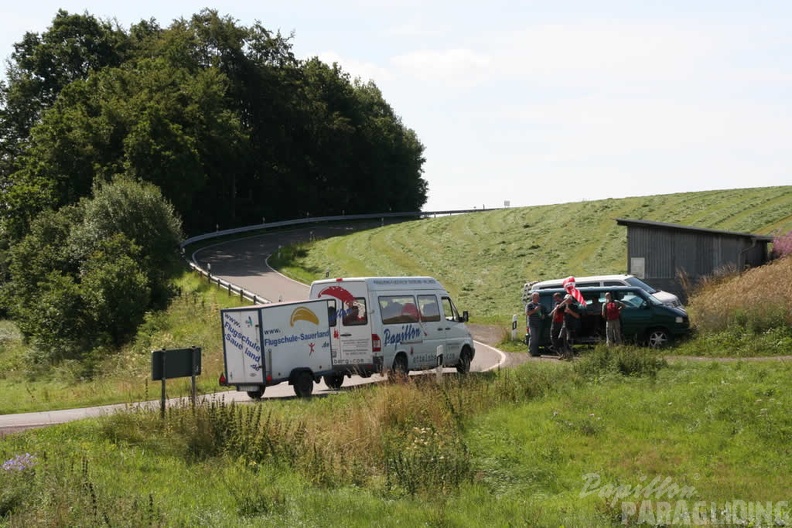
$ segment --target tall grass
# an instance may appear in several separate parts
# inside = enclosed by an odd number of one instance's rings
[[[173,301],[167,311],[148,313],[133,342],[119,350],[107,350],[101,355],[95,354],[90,362],[67,361],[56,365],[41,365],[31,360],[19,333],[11,321],[0,321],[0,390],[4,396],[0,400],[0,414],[59,409],[73,407],[138,401],[158,398],[159,386],[151,386],[151,353],[155,350],[196,346],[202,348],[202,373],[197,379],[199,393],[212,393],[219,390],[217,380],[222,370],[222,347],[219,312],[221,308],[248,303],[206,282],[195,274],[186,272],[177,282],[180,293]],[[169,380],[168,389],[170,395],[189,395],[189,378]]]
[[[595,474],[609,488],[668,478],[677,485],[695,488],[695,500],[787,501],[790,475],[781,469],[792,463],[788,440],[792,430],[792,395],[784,388],[792,371],[790,365],[659,363],[643,354],[625,361],[629,348],[581,366],[558,363],[534,363],[503,371],[463,377],[449,376],[439,385],[432,376],[420,376],[407,382],[360,387],[331,398],[271,401],[246,406],[210,399],[195,407],[171,407],[163,420],[158,413],[136,410],[9,437],[0,442],[0,461],[30,455],[22,470],[0,470],[0,524],[7,526],[389,526],[416,525],[459,526],[618,526],[621,519],[612,494],[582,493],[585,476]],[[618,366],[624,364],[646,366],[624,372]]]

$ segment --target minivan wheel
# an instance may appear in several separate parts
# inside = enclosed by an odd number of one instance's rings
[[[669,344],[670,338],[668,331],[664,329],[653,329],[648,332],[647,339],[647,345],[651,348],[656,349],[663,348]]]

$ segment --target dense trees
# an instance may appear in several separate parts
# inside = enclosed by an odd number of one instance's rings
[[[426,185],[422,177],[423,147],[412,130],[405,128],[374,84],[353,80],[336,65],[328,66],[315,59],[299,62],[291,52],[290,40],[259,25],[244,27],[207,9],[164,30],[153,21],[144,21],[125,31],[87,15],[71,15],[60,10],[47,34],[26,34],[12,56],[7,83],[0,88],[0,172],[6,207],[3,220],[7,236],[19,239],[39,212],[70,204],[89,194],[92,184],[122,174],[156,184],[181,215],[188,233],[249,223],[302,216],[420,209],[426,199]]]
[[[405,127],[374,84],[354,80],[336,65],[294,58],[290,39],[259,25],[244,27],[212,10],[206,10],[163,29],[154,20],[142,21],[127,30],[92,16],[58,11],[50,28],[42,34],[26,33],[15,47],[0,87],[0,276],[4,283],[1,308],[17,318],[24,334],[38,343],[50,358],[79,356],[81,351],[104,344],[118,344],[129,336],[147,308],[165,305],[182,221],[187,234],[278,219],[367,212],[420,210],[426,200],[426,184],[422,177],[423,146],[413,131]]]

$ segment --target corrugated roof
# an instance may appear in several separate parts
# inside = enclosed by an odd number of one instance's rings
[[[774,239],[770,236],[762,235],[758,235],[750,233],[727,231],[704,228],[652,221],[617,218],[616,220],[617,224],[627,226],[636,226],[684,231],[735,237],[748,238],[761,242],[772,243]]]

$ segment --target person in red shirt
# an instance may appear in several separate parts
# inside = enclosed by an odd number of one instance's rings
[[[551,345],[556,354],[561,355],[562,353],[562,344],[561,331],[564,319],[564,309],[563,296],[559,293],[554,293],[553,298],[554,306],[550,313],[552,318],[550,331],[551,337]]]
[[[606,328],[606,342],[607,346],[618,345],[622,343],[621,334],[621,311],[624,306],[622,302],[615,300],[610,292],[605,293],[605,302],[602,306],[602,315],[605,320]]]

